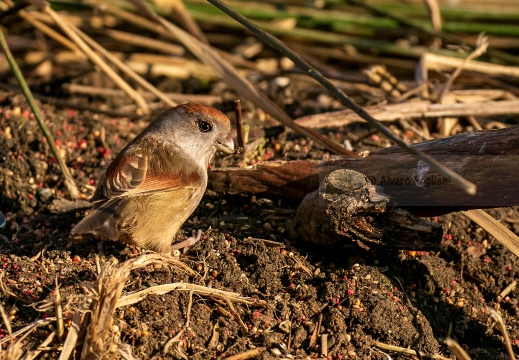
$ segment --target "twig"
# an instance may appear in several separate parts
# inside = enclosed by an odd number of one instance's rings
[[[244,142],[243,124],[242,113],[241,103],[239,99],[234,101],[236,116],[236,124],[237,134],[238,146],[242,148],[242,151],[245,155],[246,149],[246,145]]]
[[[473,72],[482,73],[486,75],[494,75],[511,77],[515,78],[519,78],[519,66],[508,66],[493,64],[477,61],[470,61],[464,65],[464,70]],[[446,56],[429,53],[422,54],[422,56],[420,61],[426,64],[426,68],[429,70],[444,71],[449,71],[458,67],[458,66],[465,61],[462,59]]]
[[[421,160],[426,162],[441,174],[451,178],[453,182],[470,194],[476,194],[476,186],[472,183],[446,167],[442,164],[430,156],[420,151],[403,141],[397,136],[387,127],[375,119],[348,97],[344,92],[337,88],[334,84],[285,45],[279,40],[270,34],[264,31],[243,16],[239,14],[219,0],[207,0],[212,4],[230,16],[251,31],[262,40],[279,51],[293,62],[301,69],[321,84],[346,106],[358,114],[372,126],[398,145]]]
[[[186,316],[186,322],[184,326],[186,329],[189,328],[190,322],[190,317],[193,301],[193,295],[194,291],[192,289],[189,293],[189,299],[187,311]]]
[[[426,0],[424,1],[430,16],[431,22],[433,29],[436,34],[440,34],[442,30],[441,16],[440,7],[437,0]]]
[[[312,348],[314,347],[317,341],[317,337],[319,336],[320,329],[323,316],[322,311],[319,315],[318,324],[317,322],[316,326],[313,331],[309,341],[309,347]]]
[[[169,352],[169,349],[174,342],[178,342],[185,331],[185,329],[181,329],[174,337],[167,341],[163,348],[163,354],[165,354]]]
[[[224,299],[226,302],[229,308],[230,312],[235,320],[239,325],[244,333],[244,334],[248,334],[249,332],[247,326],[244,324],[239,315],[236,311],[232,302],[228,297],[224,297]]]
[[[168,284],[158,285],[150,287],[144,290],[121,297],[117,302],[117,307],[126,306],[139,302],[151,294],[160,295],[176,290],[188,290],[205,295],[224,299],[229,298],[236,302],[251,303],[246,298],[242,298],[240,294],[216,289],[209,288],[204,286],[188,283],[179,282]]]
[[[503,337],[503,341],[508,353],[509,359],[511,360],[515,360],[516,358],[512,348],[512,346],[504,321],[499,313],[493,309],[491,309],[490,313],[492,317],[496,320],[498,324]]]
[[[283,248],[287,247],[285,246],[287,245],[281,242],[275,241],[259,238],[248,237],[248,239],[255,241],[262,241],[265,246],[266,247]]]
[[[519,114],[519,100],[491,101],[465,103],[445,104],[433,104],[428,101],[424,100],[422,101],[410,102],[402,104],[387,104],[371,106],[366,109],[372,113],[381,121],[393,121],[403,118],[408,119],[427,118],[469,116],[484,116],[514,114]],[[340,111],[311,115],[299,118],[294,121],[304,126],[313,128],[332,127],[340,127],[357,122],[362,122],[361,117],[352,110],[342,110]]]
[[[58,280],[56,276],[55,283],[55,287],[56,285],[55,292],[55,296],[54,303],[57,321],[56,322],[57,330],[57,334],[59,342],[61,343],[63,337],[64,331],[63,315],[62,311],[61,300],[61,295],[59,289]]]
[[[328,335],[326,334],[322,334],[321,337],[321,356],[325,358],[328,356]]]
[[[25,96],[30,107],[33,112],[39,126],[43,133],[54,156],[57,161],[64,178],[64,182],[72,199],[76,200],[79,196],[79,192],[76,186],[73,178],[65,162],[56,147],[54,139],[46,125],[42,115],[28,86],[8,46],[3,32],[0,27],[0,44],[5,53],[10,66]]]
[[[478,47],[467,56],[459,65],[456,69],[451,75],[448,79],[441,92],[438,98],[438,103],[441,103],[443,98],[449,91],[455,79],[460,75],[462,70],[463,70],[464,66],[472,60],[480,56],[485,53],[489,45],[488,38],[484,36],[480,36],[478,39]]]
[[[498,295],[497,300],[499,302],[505,297],[512,291],[516,288],[517,284],[517,282],[518,281],[514,280]]]
[[[467,119],[469,122],[474,128],[474,129],[478,131],[483,130],[483,127],[481,125],[474,116],[467,116]]]
[[[105,35],[107,35],[118,41],[144,48],[147,48],[152,50],[156,50],[169,55],[184,56],[186,51],[183,47],[160,40],[151,38],[146,36],[141,36],[135,33],[124,32],[119,30],[107,29],[106,28],[99,32]]]
[[[255,358],[259,356],[262,352],[266,350],[266,347],[261,347],[254,349],[250,350],[234,355],[230,356],[225,359],[229,360],[245,360]]]
[[[384,350],[396,352],[409,355],[416,356],[417,356],[417,352],[414,350],[409,349],[391,345],[383,343],[378,341],[374,341],[374,345],[379,348]],[[440,355],[432,355],[420,353],[420,354],[424,359],[445,360],[451,360],[448,358],[444,357]]]

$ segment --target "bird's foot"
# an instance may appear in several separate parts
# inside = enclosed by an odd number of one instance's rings
[[[198,231],[193,230],[192,232],[192,236],[181,242],[171,245],[171,252],[182,249],[184,249],[183,251],[184,255],[188,250],[189,246],[190,247],[200,240],[202,236],[202,230],[199,229]]]

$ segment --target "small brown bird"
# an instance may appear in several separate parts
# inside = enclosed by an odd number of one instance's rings
[[[229,154],[234,153],[234,144],[230,134],[231,127],[229,119],[218,110],[212,107],[196,104],[183,104],[175,107],[161,114],[141,133],[123,149],[100,176],[98,186],[91,200],[94,204],[94,210],[72,229],[71,234],[94,234],[104,239],[117,240],[151,249],[161,253],[170,252],[172,240],[181,226],[197,207],[206,189],[208,180],[207,169],[217,150]]]

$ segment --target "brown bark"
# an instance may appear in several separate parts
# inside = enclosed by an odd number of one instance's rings
[[[397,147],[392,147],[373,152],[367,158],[350,158],[344,157],[338,160],[322,161],[307,160],[286,162],[271,162],[260,165],[255,169],[243,169],[231,168],[217,170],[210,172],[209,189],[237,194],[251,194],[274,199],[285,199],[299,202],[309,193],[316,190],[324,176],[334,170],[342,168],[358,171],[365,175],[376,185],[382,186],[386,194],[393,198],[397,206],[408,207],[413,213],[423,215],[437,215],[454,211],[481,208],[513,206],[519,205],[519,188],[517,179],[519,167],[519,125],[504,129],[460,134],[451,137],[414,144],[417,148],[434,157],[450,168],[477,185],[477,195],[469,195],[453,184],[451,180],[429,169],[427,165]]]
[[[428,221],[413,215],[402,209],[387,206],[389,200],[379,187],[371,185],[365,176],[355,171],[340,169],[328,174],[320,185],[319,189],[307,195],[299,206],[294,217],[288,220],[286,228],[290,237],[294,239],[302,239],[306,241],[326,245],[340,242],[344,246],[359,246],[366,249],[373,247],[386,247],[394,249],[403,249],[424,250],[433,249],[437,247],[442,238],[442,229],[440,224]]]

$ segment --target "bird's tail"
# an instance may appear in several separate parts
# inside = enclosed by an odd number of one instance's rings
[[[108,240],[118,240],[119,236],[120,220],[119,210],[124,203],[124,199],[119,198],[110,200],[102,204],[97,207],[74,227],[71,231],[71,235],[82,234],[93,234]]]

